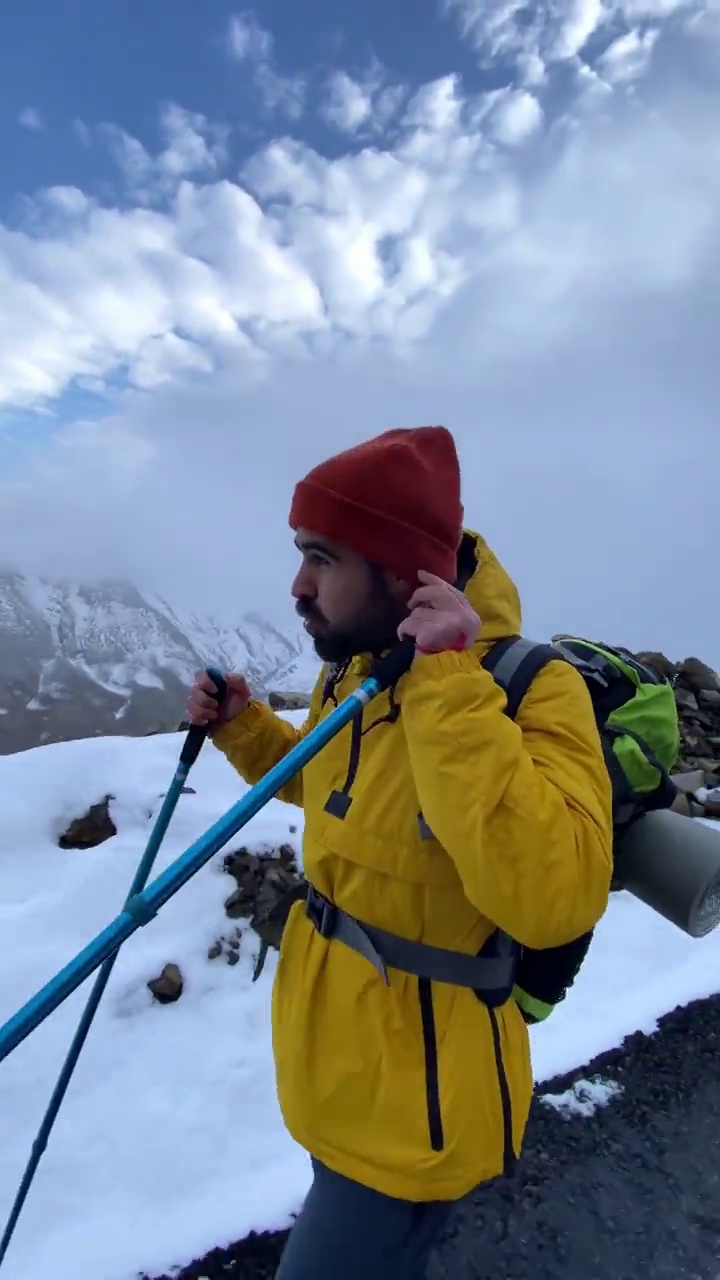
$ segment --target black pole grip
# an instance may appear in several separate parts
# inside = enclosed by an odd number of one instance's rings
[[[197,758],[208,733],[209,725],[192,725],[188,731],[180,755],[180,764],[188,770],[193,766]],[[227,689],[226,681],[218,668],[208,667],[205,671],[216,687],[215,691],[212,695],[216,700],[218,704],[222,703],[226,695]]]
[[[414,638],[408,636],[382,657],[376,659],[371,670],[371,677],[378,681],[380,689],[386,689],[393,685],[409,670],[415,655],[416,644]]]

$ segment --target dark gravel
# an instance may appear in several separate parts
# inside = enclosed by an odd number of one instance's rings
[[[720,996],[677,1010],[664,1018],[656,1036],[631,1036],[621,1050],[606,1054],[569,1076],[542,1085],[543,1094],[561,1092],[575,1081],[597,1074],[620,1085],[623,1091],[590,1118],[564,1118],[537,1097],[533,1105],[523,1157],[514,1176],[481,1192],[460,1207],[434,1264],[433,1280],[646,1280],[720,1280]],[[252,1236],[225,1250],[217,1250],[182,1270],[153,1280],[272,1280],[286,1236],[282,1233]]]

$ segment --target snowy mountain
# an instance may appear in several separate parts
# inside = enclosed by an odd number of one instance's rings
[[[259,697],[271,689],[309,690],[319,666],[300,627],[295,634],[285,635],[254,614],[224,619],[179,611],[160,596],[144,594],[126,581],[108,581],[93,585],[68,584],[0,570],[0,755],[50,742],[107,734],[137,735],[174,727],[182,717],[188,685],[197,670],[210,663],[245,672]]]

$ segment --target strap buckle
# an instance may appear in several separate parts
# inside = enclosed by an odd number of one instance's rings
[[[337,907],[311,886],[306,901],[306,912],[311,922],[318,933],[323,939],[328,940],[333,938],[336,932],[338,911]]]

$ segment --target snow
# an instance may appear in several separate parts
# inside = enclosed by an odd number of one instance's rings
[[[541,1101],[554,1109],[565,1118],[577,1115],[588,1118],[601,1108],[607,1105],[622,1093],[622,1088],[619,1083],[596,1076],[575,1081],[569,1089],[557,1094],[548,1093],[541,1095]]]
[[[259,983],[250,983],[258,939],[244,931],[239,964],[206,958],[209,946],[236,923],[227,920],[222,904],[235,885],[221,870],[224,853],[243,844],[265,850],[301,840],[302,812],[274,800],[122,948],[8,1253],[7,1274],[13,1280],[78,1280],[134,1280],[141,1270],[157,1275],[255,1230],[286,1227],[310,1184],[309,1162],[284,1130],[275,1095],[269,1013],[276,954],[271,952]],[[182,736],[171,734],[142,739],[108,738],[56,744],[0,759],[0,928],[4,959],[0,972],[0,1021],[7,1019],[121,910],[133,872],[175,767]],[[536,1081],[578,1068],[637,1030],[652,1032],[659,1017],[674,1007],[720,990],[720,930],[701,941],[690,939],[625,893],[614,896],[574,990],[547,1023],[531,1029]],[[92,983],[92,978],[0,1065],[0,1228],[8,1214],[34,1138]],[[246,789],[222,756],[208,745],[189,779],[197,793],[182,796],[153,874],[160,872],[240,797]],[[108,793],[119,835],[93,850],[63,851],[56,841],[69,822]],[[579,1081],[567,1095],[544,1095],[548,1104],[583,1111],[611,1100],[607,1081]],[[186,984],[177,1004],[156,1005],[145,984],[170,960],[178,963]],[[286,713],[298,725],[306,713]]]

